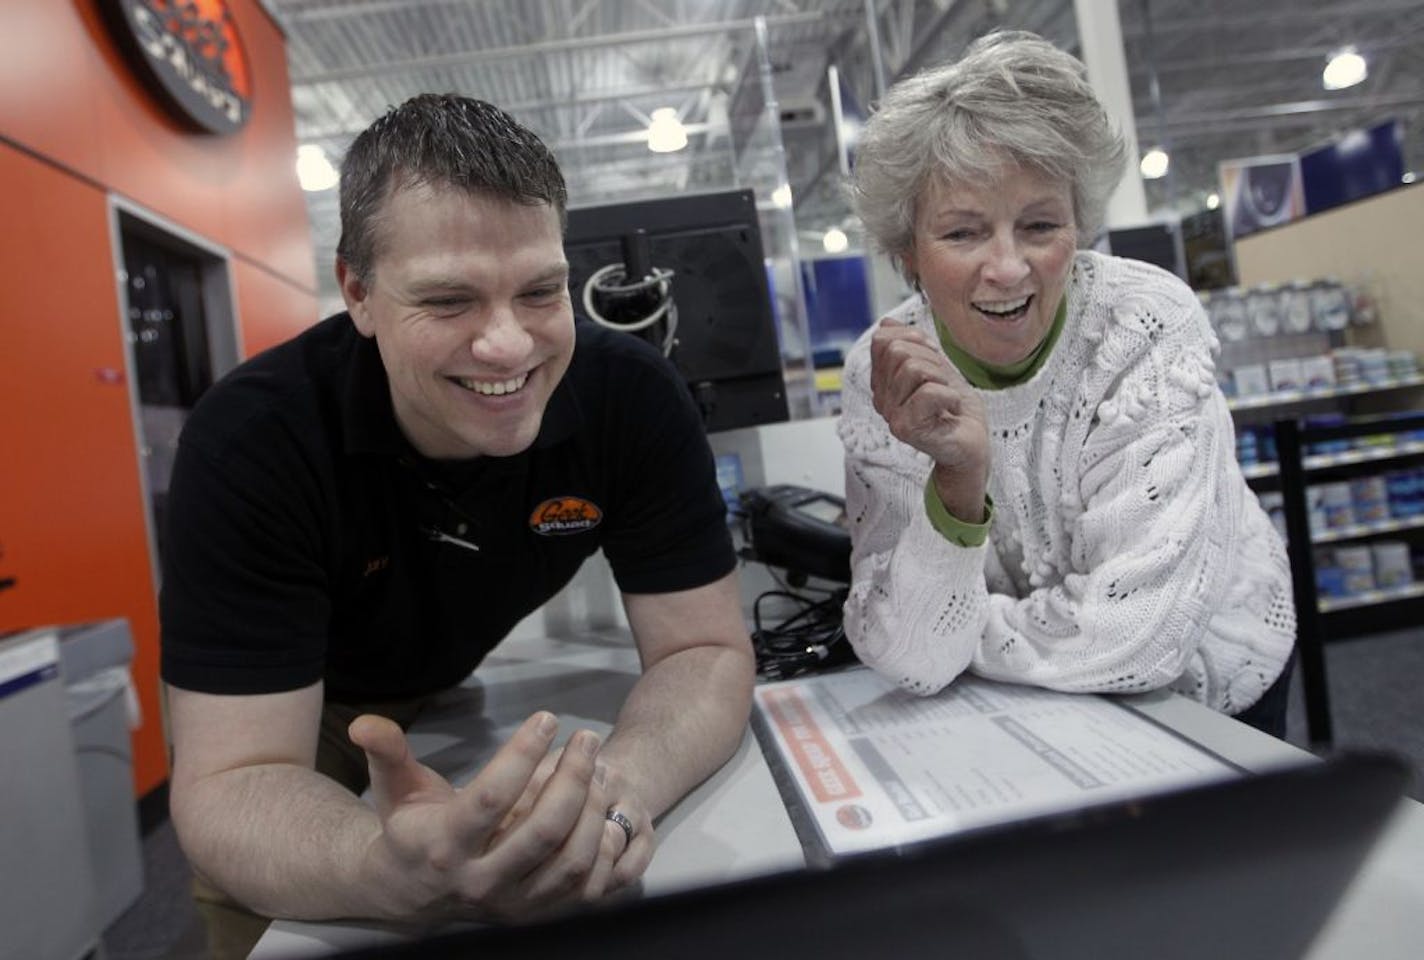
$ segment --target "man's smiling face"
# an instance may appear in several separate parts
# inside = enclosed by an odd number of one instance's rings
[[[467,459],[478,456],[509,456],[527,449],[537,436],[547,403],[569,365],[574,347],[574,327],[558,210],[546,204],[528,205],[469,193],[450,186],[417,185],[392,189],[379,214],[377,252],[369,276],[362,281],[339,262],[338,272],[347,306],[360,333],[375,339],[388,377],[397,424],[418,452],[433,459]]]

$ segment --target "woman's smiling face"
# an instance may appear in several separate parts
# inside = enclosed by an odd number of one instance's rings
[[[935,180],[925,189],[917,209],[912,249],[904,257],[910,274],[916,277],[934,312],[947,329],[956,345],[984,364],[1009,365],[1024,359],[1047,335],[1062,297],[1076,248],[1077,233],[1070,185],[1019,165],[1006,165],[995,182],[981,186],[950,186]]]

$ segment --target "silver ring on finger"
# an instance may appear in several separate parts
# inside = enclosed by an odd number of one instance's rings
[[[605,819],[618,825],[623,831],[625,835],[625,848],[630,845],[634,834],[634,825],[631,819],[624,813],[614,808],[610,808],[605,815]]]

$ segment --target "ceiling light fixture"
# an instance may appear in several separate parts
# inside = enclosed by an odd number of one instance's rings
[[[1154,147],[1142,157],[1139,168],[1143,179],[1159,179],[1167,173],[1170,161],[1167,153],[1159,147]]]
[[[678,117],[676,109],[671,107],[655,109],[651,114],[651,121],[648,128],[648,148],[654,153],[667,153],[679,151],[687,146],[688,138],[686,129]]]
[[[774,189],[771,193],[770,198],[774,206],[779,209],[791,209],[793,202],[793,198],[791,189],[789,184],[783,183]]]
[[[1365,80],[1368,74],[1368,68],[1365,59],[1352,47],[1348,47],[1333,54],[1322,73],[1322,83],[1325,90],[1338,90],[1353,86]]]
[[[822,238],[822,244],[825,252],[833,254],[843,252],[848,248],[848,236],[839,228],[834,226],[826,230]]]
[[[321,146],[313,144],[306,144],[298,146],[296,165],[296,169],[301,187],[306,192],[321,192],[336,186],[339,181],[339,173],[332,164]]]

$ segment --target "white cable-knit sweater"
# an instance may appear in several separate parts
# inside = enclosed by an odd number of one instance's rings
[[[1047,360],[1029,381],[1006,389],[981,391],[991,438],[990,492],[995,509],[987,543],[970,549],[953,544],[931,526],[923,505],[930,458],[895,439],[871,403],[869,332],[850,351],[844,371],[844,412],[838,428],[846,450],[846,498],[853,539],[853,583],[845,609],[845,628],[860,658],[908,690],[932,694],[967,669],[984,676],[1071,691],[1136,692],[1167,686],[1230,715],[1252,706],[1280,673],[1294,645],[1295,618],[1285,549],[1235,461],[1233,424],[1213,371],[1218,344],[1195,295],[1174,276],[1136,261],[1080,251],[1071,270],[1065,328]],[[916,297],[890,314],[938,339],[927,307]]]

